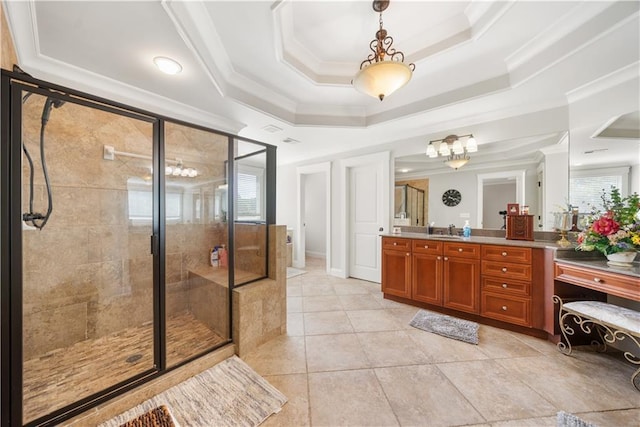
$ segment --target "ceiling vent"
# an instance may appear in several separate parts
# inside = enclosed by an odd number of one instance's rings
[[[288,137],[284,139],[281,141],[288,144],[297,144],[301,142],[301,141]]]
[[[269,133],[274,133],[282,131],[283,129],[277,126],[273,125],[266,125],[261,129]]]

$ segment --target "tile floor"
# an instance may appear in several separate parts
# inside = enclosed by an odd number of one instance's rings
[[[559,353],[553,344],[536,338],[481,325],[479,346],[471,345],[412,328],[408,324],[418,308],[383,299],[379,284],[352,279],[341,279],[324,274],[324,261],[313,259],[307,261],[307,274],[288,279],[288,334],[270,341],[245,357],[245,361],[290,399],[281,412],[269,418],[262,426],[459,426],[556,426],[556,412],[564,410],[600,426],[640,426],[640,396],[628,379],[635,368],[613,356],[581,350],[568,357]]]

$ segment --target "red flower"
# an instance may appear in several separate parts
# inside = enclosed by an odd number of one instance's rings
[[[616,233],[620,228],[619,224],[611,217],[611,212],[609,212],[593,222],[592,226],[592,230],[596,233],[606,236]]]
[[[585,236],[581,233],[580,233],[577,238],[577,242],[578,244],[582,244],[584,240]]]

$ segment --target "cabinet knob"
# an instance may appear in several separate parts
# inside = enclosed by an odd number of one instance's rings
[[[463,252],[463,249],[462,248],[458,248],[458,252]]]
[[[408,256],[410,256],[410,253],[405,254]]]
[[[593,279],[594,282],[598,283],[602,282],[602,279],[596,277],[596,278]]]
[[[447,261],[448,259],[448,257],[444,257],[444,260]]]
[[[502,270],[503,273],[506,273],[507,272],[507,268],[505,267],[503,267]]]
[[[430,247],[428,245],[424,245],[424,248],[427,249]]]
[[[393,242],[393,245],[396,246],[397,244],[397,242]]]
[[[507,311],[507,306],[502,306],[502,310],[505,311]]]
[[[503,256],[507,256],[507,252],[502,252],[501,255]]]
[[[441,256],[439,256],[438,255],[437,260],[440,260],[441,258]]]
[[[503,282],[502,287],[506,289],[508,286],[505,282],[504,284]]]

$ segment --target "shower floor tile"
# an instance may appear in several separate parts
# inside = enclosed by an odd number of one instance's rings
[[[80,399],[153,368],[153,326],[150,322],[139,327],[129,328],[109,336],[77,343],[67,348],[56,349],[36,358],[24,362],[24,387],[23,418],[25,423],[50,413]],[[167,319],[168,340],[167,345],[167,360],[169,366],[207,350],[226,340],[218,335],[197,319],[188,311]]]

